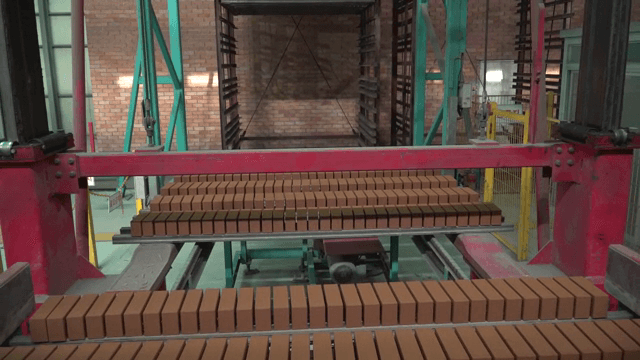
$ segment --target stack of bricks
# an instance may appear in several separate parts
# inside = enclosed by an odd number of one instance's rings
[[[250,360],[282,359],[301,360],[376,360],[399,359],[425,360],[442,359],[458,360],[475,359],[489,360],[610,359],[640,359],[640,320],[618,320],[578,321],[574,322],[506,325],[441,327],[435,329],[423,328],[384,329],[352,331],[322,332],[311,334],[287,334],[247,336],[237,336],[225,338],[131,342],[90,343],[78,345],[44,345],[0,348],[0,360],[18,359],[83,360],[95,359],[140,360],[152,359],[165,360]]]
[[[471,189],[457,187],[456,180],[450,176],[435,175],[430,171],[364,171],[313,173],[237,174],[180,176],[163,188],[160,195],[153,199],[150,205],[151,212],[144,212],[135,217],[131,224],[132,236],[211,235],[215,234],[323,231],[338,230],[431,228],[438,227],[499,225],[503,222],[500,209],[492,203],[480,203],[480,195]]]
[[[607,316],[608,296],[583,277],[559,277],[555,278],[514,278],[508,279],[373,283],[327,285],[260,287],[256,288],[159,291],[105,293],[101,295],[67,296],[51,296],[29,320],[33,342],[48,342],[116,337],[150,336],[226,332],[270,331],[274,330],[370,327],[421,324],[476,323],[506,321],[555,320],[602,318]]]

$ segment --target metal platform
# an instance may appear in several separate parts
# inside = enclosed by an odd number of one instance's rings
[[[513,231],[514,225],[502,225],[500,226],[460,227],[424,228],[402,229],[375,229],[328,231],[298,232],[264,233],[252,234],[200,235],[172,236],[134,237],[129,234],[114,235],[112,241],[115,244],[133,244],[166,243],[205,242],[250,241],[290,240],[321,239],[358,238],[371,237],[404,236],[446,234],[458,234],[485,233]]]
[[[343,1],[335,0],[331,1],[323,0],[324,1],[313,0],[222,0],[221,5],[228,9],[234,15],[328,15],[351,14],[361,14],[368,6],[373,5],[376,1],[368,0],[355,0]]]

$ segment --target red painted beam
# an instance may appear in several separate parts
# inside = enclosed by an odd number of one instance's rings
[[[389,148],[361,148],[349,149],[233,151],[162,153],[157,154],[133,153],[98,154],[85,153],[74,155],[68,153],[60,157],[77,156],[78,177],[123,176],[138,176],[236,173],[334,171],[438,169],[493,168],[520,167],[539,167],[552,165],[553,150],[558,147],[569,147],[564,144],[537,144],[539,145],[477,146],[420,147],[406,148],[397,147]]]

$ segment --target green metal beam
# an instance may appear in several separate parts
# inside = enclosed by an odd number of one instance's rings
[[[174,85],[174,89],[182,89],[182,83],[178,77],[176,72],[165,41],[161,30],[156,17],[155,13],[151,8],[152,14],[151,18],[152,20],[152,26],[160,49],[163,56],[169,72],[169,77]]]
[[[425,73],[425,80],[428,81],[443,80],[443,77],[442,73],[438,73],[429,72]]]
[[[449,0],[444,3],[446,3],[446,15],[447,19],[446,28],[446,32],[447,42],[445,54],[445,60],[446,68],[444,74],[444,95],[443,114],[442,118],[444,122],[442,129],[442,145],[453,145],[449,140],[448,132],[454,127],[447,126],[449,121],[455,121],[458,115],[451,112],[457,110],[457,104],[452,104],[452,101],[457,101],[459,89],[459,82],[462,69],[462,63],[464,54],[466,50],[467,24],[467,0]]]
[[[441,106],[437,114],[426,138],[424,141],[424,145],[431,145],[437,133],[439,127],[442,122],[443,118],[443,108],[444,104],[441,104]]]
[[[176,126],[177,130],[176,139],[176,149],[179,151],[188,151],[188,138],[186,124],[186,106],[184,90],[184,75],[182,49],[180,13],[180,0],[167,0],[169,24],[169,31],[172,61],[179,81],[182,85],[183,91],[180,93],[174,92],[174,101],[178,95],[181,100],[181,105],[176,114]]]

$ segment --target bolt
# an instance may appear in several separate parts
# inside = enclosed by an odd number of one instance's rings
[[[57,158],[54,160],[54,164],[56,165],[60,165],[61,161],[61,160]]]
[[[62,177],[62,173],[59,171],[57,172],[56,172],[55,176],[56,178],[60,178]]]
[[[557,151],[558,154],[561,154],[562,152],[562,148],[560,147],[558,147],[556,151]]]
[[[75,161],[74,158],[69,158],[68,161],[69,164],[72,165],[73,165]]]
[[[575,149],[574,147],[570,147],[568,150],[570,154],[571,154],[575,153]]]
[[[569,166],[573,166],[575,163],[573,159],[571,159],[567,161],[567,163]]]
[[[69,174],[70,177],[73,178],[76,176],[76,172],[75,171],[71,171]]]
[[[560,167],[562,163],[561,162],[560,160],[556,160],[555,163],[556,166],[559,167]]]
[[[10,153],[11,151],[11,154],[16,154],[17,150],[16,152],[16,149],[11,149]]]

